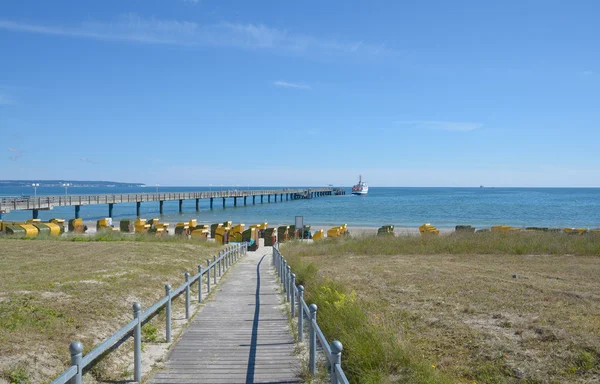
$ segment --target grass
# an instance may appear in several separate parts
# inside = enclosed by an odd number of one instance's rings
[[[0,239],[15,239],[31,241],[61,241],[84,242],[116,242],[120,241],[133,242],[142,242],[181,243],[198,242],[202,240],[187,239],[183,236],[166,235],[160,236],[150,233],[124,233],[117,231],[101,231],[90,235],[84,234],[65,233],[60,236],[52,236],[41,234],[35,237],[26,237],[18,238],[11,236],[0,235]],[[207,242],[205,246],[218,246],[213,242]]]
[[[600,372],[600,259],[600,238],[593,236],[575,236],[547,233],[478,234],[431,237],[404,236],[396,238],[369,236],[324,241],[308,245],[297,242],[286,243],[281,249],[305,289],[306,302],[318,304],[318,321],[329,340],[338,339],[344,344],[343,365],[352,382],[371,383],[401,382],[412,383],[542,383],[589,382],[597,379]]]
[[[359,254],[393,255],[400,254],[413,255],[458,254],[513,255],[557,255],[600,256],[600,238],[599,234],[573,235],[561,233],[543,232],[527,233],[483,232],[474,234],[464,233],[456,233],[440,236],[411,236],[385,237],[368,235],[348,238],[334,238],[314,243],[312,247],[306,249],[307,254],[319,253],[332,255]],[[302,251],[298,250],[300,256]]]
[[[157,241],[151,236],[112,236],[105,238],[100,235],[87,237],[82,241],[67,237],[49,240],[40,239],[29,241],[5,238],[0,239],[2,280],[0,278],[0,376],[11,382],[42,382],[51,380],[68,367],[70,357],[68,348],[71,341],[80,340],[87,352],[132,319],[132,302],[140,301],[144,310],[164,295],[164,286],[167,282],[175,288],[184,282],[184,272],[196,273],[198,265],[218,252],[219,246],[214,243],[186,241],[179,239]],[[154,320],[142,327],[145,341],[162,340],[163,322]],[[183,308],[183,298],[178,298],[173,305],[174,312]],[[94,372],[101,376],[103,372]]]

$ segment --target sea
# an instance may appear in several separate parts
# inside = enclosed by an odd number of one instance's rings
[[[346,195],[320,197],[309,200],[286,200],[268,203],[265,195],[263,205],[257,196],[256,205],[252,205],[252,198],[248,197],[248,205],[243,206],[243,199],[238,199],[238,206],[233,208],[233,199],[228,199],[224,209],[220,199],[214,200],[214,209],[210,209],[208,199],[201,200],[200,211],[196,213],[194,200],[184,201],[182,215],[178,211],[178,201],[168,201],[164,203],[164,215],[160,220],[173,223],[196,218],[199,223],[223,222],[228,220],[249,224],[261,222],[276,224],[293,224],[296,216],[303,216],[304,223],[321,226],[333,226],[346,223],[350,226],[373,227],[390,224],[400,227],[417,227],[426,222],[441,228],[452,228],[457,225],[471,225],[481,229],[495,225],[554,227],[574,227],[595,228],[600,227],[600,188],[415,188],[370,187],[367,197],[350,195],[350,188],[346,188]],[[133,193],[155,193],[155,187],[69,187],[67,191],[60,187],[42,187],[37,188],[37,196],[50,195],[83,195]],[[108,216],[108,205],[81,206],[80,216],[85,220],[96,220]],[[247,188],[233,187],[161,187],[159,193],[212,191]],[[69,219],[74,217],[74,207],[57,207],[50,211],[40,211],[40,219],[45,220],[55,217]],[[134,218],[136,211],[135,203],[114,204],[113,219]],[[0,187],[0,196],[34,196],[33,187]],[[149,202],[141,204],[141,216],[149,219],[160,217],[158,202]],[[31,211],[14,211],[1,217],[6,221],[19,221],[31,218]],[[264,189],[279,189],[283,187],[264,187]]]

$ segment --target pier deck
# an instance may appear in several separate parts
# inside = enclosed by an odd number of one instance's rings
[[[271,265],[272,247],[260,247],[257,252],[250,252],[229,271],[223,284],[218,287],[216,293],[196,317],[172,350],[163,370],[159,371],[148,381],[153,384],[186,383],[302,383],[298,376],[300,370],[300,359],[293,356],[294,342],[288,323],[287,315],[282,309],[282,297],[278,290],[278,281]]]

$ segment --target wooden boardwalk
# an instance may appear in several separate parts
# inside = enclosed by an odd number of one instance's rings
[[[163,370],[157,372],[148,382],[153,383],[302,383],[298,376],[300,370],[300,360],[293,355],[294,341],[290,330],[286,313],[282,311],[283,298],[279,291],[278,281],[272,266],[272,247],[260,247],[257,252],[250,252],[229,271],[211,299],[191,323],[178,342],[173,348]]]

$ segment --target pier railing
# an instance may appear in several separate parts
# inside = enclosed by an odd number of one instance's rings
[[[286,301],[290,303],[290,311],[293,319],[297,314],[298,320],[298,342],[304,341],[304,323],[305,317],[309,322],[308,326],[309,332],[309,367],[310,373],[314,376],[316,373],[317,340],[329,363],[330,384],[350,384],[342,368],[341,355],[343,347],[341,342],[337,340],[328,343],[317,322],[317,308],[316,304],[307,305],[304,299],[304,289],[302,285],[297,286],[295,280],[296,275],[292,272],[290,267],[279,251],[279,246],[277,243],[273,248],[273,263],[277,272],[284,290]]]
[[[248,244],[244,242],[230,246],[213,257],[212,263],[209,259],[205,268],[198,264],[198,273],[193,276],[185,272],[185,283],[173,290],[170,285],[165,285],[165,296],[146,310],[142,312],[141,303],[133,303],[133,315],[134,319],[100,344],[83,356],[83,344],[78,341],[72,342],[69,348],[71,355],[71,366],[50,384],[81,384],[84,371],[108,352],[114,350],[130,337],[134,338],[134,378],[135,382],[141,382],[142,362],[141,327],[158,313],[162,307],[166,307],[166,342],[171,342],[171,323],[172,319],[171,310],[172,300],[180,295],[185,293],[185,313],[186,319],[190,319],[190,291],[191,285],[197,282],[198,286],[198,302],[203,302],[202,289],[203,276],[206,275],[207,295],[211,290],[211,273],[213,281],[213,285],[217,283],[217,276],[220,276],[240,258],[247,254]]]

